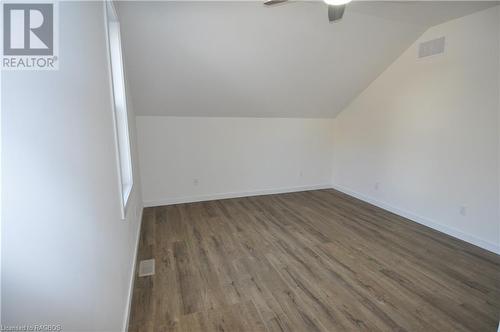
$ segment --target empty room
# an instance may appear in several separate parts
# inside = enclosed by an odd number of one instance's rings
[[[385,331],[500,332],[500,1],[361,1],[357,0],[167,1],[41,1],[6,0],[1,3],[0,215],[1,219],[0,331],[163,332]]]

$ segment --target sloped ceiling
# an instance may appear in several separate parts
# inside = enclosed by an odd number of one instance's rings
[[[120,2],[119,8],[126,75],[136,115],[263,117],[334,117],[429,27],[491,6],[493,2],[359,2],[350,4],[342,21],[338,23],[329,23],[327,19],[327,6],[321,2],[294,2],[269,8],[258,2]]]

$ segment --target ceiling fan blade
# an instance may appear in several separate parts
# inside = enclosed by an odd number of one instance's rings
[[[273,5],[283,3],[289,0],[266,0],[268,1],[264,1],[265,6],[266,5],[270,5],[268,6]]]
[[[344,13],[346,6],[347,5],[329,5],[328,8],[328,17],[330,22],[333,22],[341,20],[344,14]]]

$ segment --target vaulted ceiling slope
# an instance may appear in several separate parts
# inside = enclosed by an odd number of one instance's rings
[[[492,2],[382,2],[359,2],[350,4],[342,21],[338,23],[328,23],[326,5],[321,2],[294,2],[269,8],[258,2],[160,2],[128,1],[119,3],[119,8],[127,78],[136,114],[141,115],[258,117],[334,117],[430,26],[486,8]]]

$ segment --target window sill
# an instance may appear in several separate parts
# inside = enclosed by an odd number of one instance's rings
[[[132,190],[133,186],[134,185],[127,185],[123,187],[123,197],[122,216],[122,220],[125,220],[126,218],[126,213]]]

